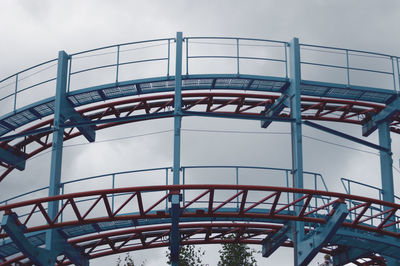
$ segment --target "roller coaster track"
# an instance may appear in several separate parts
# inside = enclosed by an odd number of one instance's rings
[[[90,50],[68,55],[61,50],[59,57],[19,72],[0,81],[0,112],[0,153],[1,181],[15,169],[25,170],[25,161],[54,146],[51,179],[55,183],[49,186],[49,195],[57,195],[0,205],[0,213],[3,217],[0,233],[0,265],[27,263],[46,264],[40,254],[51,254],[58,265],[78,264],[87,265],[89,259],[130,251],[168,246],[175,252],[174,263],[181,244],[206,244],[236,242],[261,245],[268,250],[262,254],[267,257],[279,246],[295,247],[295,264],[304,251],[307,257],[302,257],[300,265],[305,265],[319,252],[333,255],[337,266],[352,262],[357,265],[397,265],[395,260],[400,261],[400,205],[394,203],[394,193],[387,189],[393,182],[390,132],[400,135],[400,76],[399,57],[378,53],[298,43],[298,39],[288,42],[245,38],[215,37],[184,37],[179,32],[176,37],[120,44]],[[264,128],[274,121],[291,124],[293,167],[291,171],[296,188],[264,186],[252,186],[247,184],[225,185],[180,185],[180,118],[190,116],[243,119],[259,121]],[[90,142],[95,142],[95,131],[129,123],[162,118],[174,118],[174,148],[173,185],[115,188],[58,195],[60,191],[62,142],[82,135]],[[378,190],[386,201],[340,193],[299,188],[302,181],[301,124],[312,126],[379,150],[382,170],[382,189]],[[379,129],[379,146],[310,121],[320,121],[361,125],[363,137]],[[153,67],[162,69],[161,74],[154,74],[149,67],[144,79],[137,76],[141,69],[134,71],[128,67],[144,66],[149,63],[154,63]],[[340,72],[343,78],[334,82],[322,79],[321,68]],[[232,47],[235,54],[215,53],[208,49],[198,49],[204,45]],[[231,69],[225,72],[214,65],[219,60],[229,60]],[[357,64],[357,58],[377,59],[377,63]],[[80,85],[79,78],[98,81],[97,85]],[[115,61],[105,63],[98,58],[115,54]],[[327,58],[319,53],[335,54],[334,63],[326,62]],[[51,243],[52,237],[63,243],[61,251]],[[111,80],[102,76],[102,70],[111,70]],[[133,51],[139,51],[139,56],[135,59],[125,56]],[[88,58],[95,58],[95,63],[78,64]],[[58,64],[57,72],[46,76],[46,71],[52,70]],[[164,51],[146,53],[146,49],[155,48]],[[171,56],[172,47],[176,48],[175,62]],[[262,63],[246,69],[246,63]],[[258,48],[273,50],[256,54]],[[210,60],[205,64],[194,64],[203,60]],[[44,93],[35,93],[39,88],[44,88]],[[316,56],[309,56],[309,52],[317,52]],[[174,73],[170,68],[174,63],[176,68]],[[343,57],[343,62],[337,63],[339,57]],[[288,234],[289,227],[295,234]]]

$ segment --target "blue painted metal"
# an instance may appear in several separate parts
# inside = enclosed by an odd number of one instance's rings
[[[274,253],[289,237],[290,239],[291,232],[290,232],[292,229],[289,223],[287,223],[277,232],[269,235],[262,242],[262,256],[264,257],[268,257]]]
[[[376,150],[387,152],[388,150],[387,146],[378,145],[355,137],[336,130],[317,124],[313,122],[304,120],[303,123],[306,125],[325,132],[344,138],[357,143],[362,144],[371,148],[378,149]]]
[[[336,265],[344,265],[350,263],[355,260],[362,257],[366,256],[372,252],[369,251],[364,249],[356,248],[348,248],[338,253],[334,254],[333,257],[333,264]]]
[[[379,124],[378,128],[379,138],[379,142],[381,146],[387,149],[386,151],[379,151],[380,156],[381,176],[383,200],[389,202],[394,202],[394,194],[393,173],[392,166],[393,164],[391,148],[390,126],[388,121],[384,121]]]
[[[180,169],[181,137],[181,124],[182,116],[181,112],[182,102],[181,92],[182,88],[182,47],[183,39],[182,32],[177,32],[176,41],[176,52],[175,85],[174,108],[174,145],[173,168],[173,184],[180,184]],[[178,265],[180,241],[179,227],[180,205],[181,200],[180,195],[172,195],[171,204],[171,219],[172,217],[171,226],[170,240],[171,260],[173,266]]]
[[[319,227],[313,232],[306,235],[304,239],[303,238],[299,244],[298,265],[308,265],[311,261],[318,253],[322,247],[326,245],[332,238],[339,228],[345,219],[348,214],[348,210],[346,204],[340,203],[333,207],[335,210],[332,216],[327,219],[327,223]]]
[[[368,119],[363,123],[362,128],[362,135],[365,137],[369,136],[372,133],[377,129],[379,124],[383,121],[389,120],[393,115],[400,111],[400,100],[398,96],[397,97],[393,99],[391,103],[390,103],[381,111],[377,114]]]
[[[300,61],[300,47],[298,38],[294,38],[290,44],[290,49],[289,53],[290,59],[290,79],[291,83],[287,91],[290,101],[290,110],[291,118],[296,121],[291,122],[292,155],[292,164],[293,186],[297,188],[303,188],[303,163],[302,139],[301,116],[301,99],[300,82],[301,78]],[[299,261],[300,251],[299,246],[300,242],[304,237],[304,223],[300,221],[294,223],[293,230],[293,238],[292,238],[294,245],[294,259],[295,265],[299,265]],[[295,211],[298,215],[301,211],[300,206],[295,206]],[[303,195],[299,194],[296,194],[294,199],[298,199]]]
[[[2,226],[14,243],[22,253],[26,256],[35,264],[40,266],[43,265],[54,265],[55,259],[54,255],[48,250],[34,246],[30,241],[28,241],[24,234],[25,229],[23,225],[18,225],[18,219],[16,214],[13,213],[8,215],[3,216],[2,222]]]
[[[58,58],[57,80],[56,89],[54,117],[54,123],[53,121],[54,128],[52,146],[50,173],[49,192],[49,196],[55,196],[60,194],[60,190],[62,159],[62,153],[64,129],[60,126],[64,121],[65,117],[64,113],[66,108],[66,88],[67,82],[68,60],[68,56],[64,51],[60,51]],[[55,249],[57,240],[56,231],[54,230],[49,230],[46,234],[46,248],[51,251]],[[48,204],[49,214],[50,219],[55,218],[58,212],[59,206],[59,201],[55,201]]]
[[[272,119],[270,120],[266,120],[268,121],[261,120],[261,126],[262,128],[266,128],[272,123],[273,119],[277,117],[284,108],[289,106],[289,104],[287,100],[288,96],[287,94],[283,93],[275,102],[271,107],[266,108],[266,110],[263,116]]]
[[[91,120],[89,119],[81,116],[71,105],[66,99],[65,101],[64,114],[64,118],[68,118],[72,123],[72,124],[76,123],[78,124],[77,128],[82,134],[89,142],[94,142],[95,140],[96,133],[95,131],[95,127],[92,125],[85,125],[85,122],[87,122]]]
[[[3,148],[0,148],[0,160],[12,166],[21,171],[25,169],[26,161],[25,156],[23,152],[16,153],[11,150],[7,150]]]

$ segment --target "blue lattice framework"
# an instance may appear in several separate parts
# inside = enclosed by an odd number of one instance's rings
[[[399,60],[397,56],[347,49],[300,44],[296,37],[290,42],[243,38],[213,37],[185,37],[179,32],[176,37],[114,45],[72,54],[60,51],[58,58],[27,69],[0,81],[0,87],[6,92],[1,99],[4,114],[0,119],[0,166],[4,169],[0,181],[14,169],[25,170],[26,160],[52,146],[52,156],[48,197],[0,206],[3,216],[1,236],[4,240],[0,248],[0,257],[4,264],[31,261],[39,265],[70,264],[87,265],[90,259],[124,251],[165,246],[170,246],[173,265],[177,265],[179,247],[184,244],[219,243],[229,240],[263,245],[263,255],[268,256],[282,245],[295,247],[294,265],[307,265],[319,251],[333,255],[335,264],[340,265],[367,257],[380,264],[397,265],[399,247],[398,214],[400,206],[394,203],[394,194],[390,132],[400,133],[399,98]],[[184,116],[200,116],[258,120],[265,129],[274,121],[291,123],[293,164],[292,171],[294,188],[250,186],[181,185],[180,145],[181,121]],[[82,135],[90,142],[96,141],[96,130],[132,122],[174,116],[173,184],[160,187],[136,187],[64,194],[60,190],[63,185],[61,181],[62,147],[64,141]],[[369,199],[342,194],[303,189],[302,132],[303,124],[362,144],[378,150],[380,155],[383,200]],[[378,129],[379,137],[378,144],[318,124],[309,120],[360,124],[365,137]],[[164,195],[150,207],[142,198],[142,194],[160,191]],[[103,216],[89,217],[97,204],[104,204]],[[119,207],[114,207],[114,196],[127,197]],[[148,64],[152,64],[144,78],[136,78]],[[136,208],[122,211],[131,200],[136,200]],[[31,224],[34,216],[42,216],[42,225]],[[221,191],[231,194],[222,200],[215,200]],[[224,73],[217,65],[219,61],[230,69]],[[72,218],[66,223],[66,209],[72,210]],[[237,239],[227,239],[222,236],[235,232]],[[203,192],[188,198],[188,193],[196,189]],[[98,84],[85,86],[83,82],[94,79]],[[138,50],[139,56],[132,58],[126,55]],[[81,202],[91,202],[89,209],[82,207]],[[261,197],[250,196],[254,191],[261,192]],[[111,57],[111,61],[101,61],[102,56]],[[26,104],[28,94],[36,96]],[[19,209],[29,209],[27,216]],[[166,202],[166,208],[159,208],[162,202]],[[153,69],[163,74],[152,74]],[[199,199],[207,198],[205,205]],[[135,72],[130,68],[140,66]],[[99,246],[108,247],[98,251]],[[81,65],[80,60],[89,60]],[[198,207],[188,207],[195,203]]]

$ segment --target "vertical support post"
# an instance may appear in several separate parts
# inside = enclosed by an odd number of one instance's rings
[[[294,38],[290,44],[290,85],[289,90],[290,108],[291,118],[295,119],[291,124],[292,155],[292,164],[293,186],[296,188],[303,188],[303,174],[302,141],[301,112],[301,99],[300,82],[301,78],[300,61],[300,47],[298,38]],[[298,256],[300,251],[298,245],[304,237],[304,222],[295,222],[293,235],[294,251],[294,257],[295,265],[298,265]],[[300,201],[295,207],[295,213],[299,214],[301,210]],[[301,194],[294,194],[295,200],[296,200],[302,196]]]
[[[390,58],[392,65],[392,73],[393,77],[394,89],[395,93],[397,91],[396,86],[396,79],[395,68],[394,61],[394,57],[390,57]]]
[[[379,145],[389,150],[385,151],[380,150],[379,155],[380,153],[380,158],[381,176],[383,200],[389,202],[394,202],[394,192],[393,175],[392,164],[393,164],[391,148],[390,127],[390,122],[386,120],[381,122],[378,126],[379,141]],[[385,257],[386,261],[386,265],[391,266],[398,265],[395,259],[389,257]],[[395,226],[393,226],[389,229],[395,230]],[[388,208],[384,208],[385,211]]]
[[[58,63],[57,76],[55,102],[54,119],[53,124],[54,128],[52,144],[52,148],[50,172],[49,197],[59,195],[60,191],[61,172],[62,164],[62,156],[63,140],[64,128],[60,127],[64,120],[64,113],[66,105],[66,94],[68,63],[68,56],[64,51],[60,51],[58,55]],[[46,233],[46,248],[51,251],[55,250],[56,244],[56,231],[52,230],[48,230]],[[54,219],[58,213],[59,205],[59,201],[53,201],[48,203],[48,214],[50,219]]]
[[[287,43],[285,42],[284,46],[285,62],[285,77],[288,78],[288,64],[287,49]]]
[[[176,43],[176,57],[175,84],[174,109],[174,151],[173,174],[173,184],[177,186],[180,182],[180,155],[181,133],[181,121],[182,117],[181,106],[182,73],[182,47],[183,39],[182,32],[177,32]],[[171,215],[172,221],[170,237],[171,261],[173,266],[178,266],[180,240],[179,229],[180,199],[179,195],[174,194],[171,198]]]
[[[393,164],[391,148],[390,125],[389,121],[383,121],[378,125],[379,139],[379,143],[381,147],[388,149],[388,151],[384,151],[380,150],[379,155],[380,153],[380,162],[381,172],[382,188],[383,200],[389,202],[394,202],[394,194],[393,175],[392,164]]]

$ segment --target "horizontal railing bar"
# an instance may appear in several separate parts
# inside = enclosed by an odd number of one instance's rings
[[[45,190],[49,188],[49,186],[45,186],[47,187],[43,187],[32,191],[26,192],[22,194],[12,197],[6,200],[1,201],[0,204],[1,205],[18,198],[20,198],[27,195],[35,193],[40,191]]]
[[[99,51],[100,50],[114,48],[118,46],[124,46],[137,44],[153,42],[158,42],[162,41],[175,40],[175,38],[159,38],[161,39],[156,39],[140,41],[131,42],[123,43],[112,45],[102,47],[86,50],[79,52],[70,54],[70,56],[74,56],[95,51]]]
[[[232,37],[194,37],[188,36],[190,37],[184,37],[184,39],[213,39],[230,40],[244,40],[253,41],[270,42],[284,44],[290,44],[287,42],[283,41],[264,39],[254,38],[250,38]],[[283,45],[282,47],[284,47]]]
[[[353,180],[351,180],[346,178],[342,178],[340,179],[348,182],[353,183],[364,186],[371,188],[376,189],[380,191],[381,191],[383,190],[379,188],[374,186],[363,183]]]
[[[19,93],[32,88],[37,86],[42,85],[49,82],[57,80],[57,78],[53,78],[46,80],[35,84],[24,88],[20,90],[17,91],[17,93]],[[55,93],[55,89],[54,87],[54,91]]]
[[[18,75],[25,72],[35,68],[49,63],[54,62],[58,60],[58,58],[54,58],[56,59],[49,60],[39,64],[33,66],[26,69],[20,71],[1,80],[0,79],[0,84],[4,81],[16,76],[17,75]]]
[[[319,66],[334,68],[343,69],[355,70],[369,72],[377,73],[382,74],[392,75],[394,74],[393,72],[389,72],[377,70],[368,69],[364,68],[360,68],[341,66],[337,65],[325,64],[310,62],[302,61],[299,63],[303,64]]]
[[[247,59],[252,60],[250,59],[256,60],[273,61],[282,62],[286,62],[285,60],[281,59],[265,58],[249,57],[245,57],[227,56],[220,56],[214,55],[216,56],[210,55],[206,55],[202,56],[189,56],[186,58],[193,59],[203,59],[210,58],[229,59]]]
[[[319,45],[305,44],[301,43],[300,46],[308,47],[312,47],[326,49],[336,50],[353,52],[360,53],[375,55],[383,57],[387,57],[389,58],[396,57],[388,54],[387,54],[372,52],[360,50],[354,49],[349,49],[336,47],[324,46]]]
[[[120,175],[125,174],[142,172],[157,171],[169,169],[172,169],[172,167],[159,167],[161,168],[156,168],[144,169],[134,170],[118,172],[111,173],[100,175],[92,176],[74,180],[68,181],[61,183],[63,185],[84,181],[92,179],[110,176],[115,175]]]
[[[117,64],[111,64],[94,67],[80,70],[79,71],[71,72],[71,75],[73,75],[81,73],[95,70],[100,69],[112,67],[130,64],[140,63],[144,62],[159,61],[168,60],[168,58],[155,58],[151,59],[147,59],[134,61],[125,62]]]

